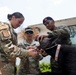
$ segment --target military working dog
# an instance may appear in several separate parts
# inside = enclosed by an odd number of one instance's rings
[[[46,51],[47,55],[51,55],[55,60],[55,62],[57,62],[56,66],[59,66],[57,68],[57,72],[54,74],[58,75],[62,75],[60,74],[65,75],[65,74],[68,75],[76,75],[76,47],[67,45],[64,45],[56,44],[55,41],[54,41],[50,38],[44,38],[41,42],[40,40],[40,44],[39,48],[45,50],[45,53]],[[50,74],[52,75],[54,73]]]

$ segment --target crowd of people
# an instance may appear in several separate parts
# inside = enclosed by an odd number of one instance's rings
[[[72,44],[70,38],[70,34],[67,29],[67,27],[64,27],[60,29],[56,28],[55,23],[55,22],[52,17],[45,17],[43,20],[43,25],[46,25],[44,26],[52,32],[48,32],[47,35],[37,35],[36,40],[35,42],[34,32],[32,28],[30,27],[25,28],[24,31],[24,35],[26,36],[24,40],[19,43],[18,44],[17,33],[13,30],[21,26],[25,19],[22,13],[18,12],[13,12],[15,13],[9,14],[7,15],[8,21],[9,22],[0,22],[0,75],[40,75],[41,73],[39,65],[39,61],[43,59],[44,56],[48,56],[47,55],[44,50],[43,52],[40,48],[40,50],[36,47],[40,45],[39,42],[43,40],[42,39],[47,37],[49,38],[53,38],[54,42],[57,42],[55,43],[63,45],[65,44],[70,45]],[[52,72],[56,72],[56,69],[55,64],[57,63],[52,63],[57,60],[53,59],[55,58],[51,58],[50,64],[51,63]],[[19,70],[17,72],[16,62],[16,58],[19,57],[21,59],[20,64]],[[43,54],[44,52],[45,54],[45,55]]]

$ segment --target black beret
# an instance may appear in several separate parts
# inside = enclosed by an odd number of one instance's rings
[[[46,21],[49,20],[53,20],[53,18],[51,17],[46,17],[43,19],[43,23],[44,25]]]

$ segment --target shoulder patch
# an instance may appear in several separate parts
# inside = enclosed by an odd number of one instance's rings
[[[9,25],[7,23],[1,22],[0,23],[0,38],[3,40],[10,39],[11,37],[10,30],[9,29]]]

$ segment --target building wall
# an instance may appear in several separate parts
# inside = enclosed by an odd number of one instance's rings
[[[56,26],[60,26],[65,25],[63,26],[70,25],[76,25],[76,17],[72,17],[74,18],[69,18],[60,20],[56,20],[55,23]],[[32,26],[40,28],[40,33],[38,34],[45,34],[50,30],[46,29],[46,28],[41,22],[40,24],[30,25]]]

